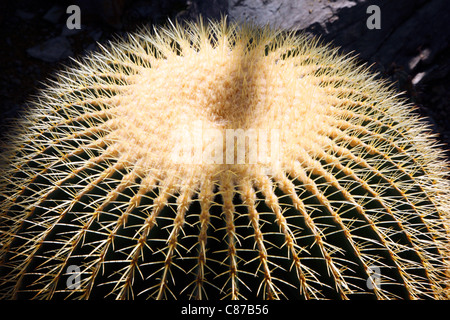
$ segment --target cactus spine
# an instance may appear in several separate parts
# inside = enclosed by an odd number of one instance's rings
[[[448,297],[449,241],[448,225],[450,209],[446,162],[427,127],[387,84],[349,57],[306,37],[273,29],[218,21],[208,23],[201,21],[140,31],[83,59],[59,73],[39,95],[11,133],[1,169],[0,196],[0,296],[4,298],[74,298],[109,297],[117,299],[148,298],[181,298],[348,299],[356,297],[383,299],[444,299]],[[223,157],[231,155],[221,139],[213,139],[208,132],[225,134],[229,130],[277,130],[280,143],[276,161],[252,161],[246,152],[244,163],[212,161],[224,149]],[[198,161],[176,162],[172,156],[187,140],[205,156]],[[181,137],[175,133],[177,128],[188,128],[196,121],[201,121],[204,135]],[[73,267],[82,272],[74,286],[68,285]],[[252,142],[267,142],[270,138],[259,135]],[[239,159],[232,150],[231,159]]]

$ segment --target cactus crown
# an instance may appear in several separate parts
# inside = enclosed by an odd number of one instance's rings
[[[222,21],[206,23],[200,19],[197,23],[173,24],[152,31],[144,29],[87,57],[58,74],[40,94],[12,132],[3,159],[0,187],[0,295],[5,298],[89,298],[95,296],[121,298],[302,298],[351,298],[359,295],[381,299],[398,298],[446,298],[448,282],[448,220],[450,208],[446,164],[428,129],[390,87],[350,57],[338,54],[337,50],[295,33]],[[74,286],[69,285],[74,267],[81,272]],[[243,141],[238,134],[227,140],[228,131],[245,133]],[[263,156],[271,152],[270,158],[251,158],[252,150]],[[199,122],[200,134],[194,130]]]

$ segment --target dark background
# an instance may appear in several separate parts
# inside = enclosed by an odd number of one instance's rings
[[[439,141],[449,150],[450,136],[450,0],[298,0],[169,0],[163,1],[139,0],[70,0],[66,1],[0,0],[0,123],[2,135],[8,128],[4,127],[7,118],[15,117],[38,90],[49,76],[70,61],[69,57],[79,57],[96,48],[96,42],[103,43],[126,34],[145,24],[164,24],[168,19],[195,19],[199,13],[208,18],[219,18],[221,14],[228,14],[231,19],[252,20],[260,24],[270,23],[287,29],[294,28],[319,36],[325,41],[341,47],[343,52],[353,52],[358,55],[361,61],[369,63],[382,77],[391,79],[408,100],[416,105],[420,114],[426,117],[433,131],[439,134]],[[81,30],[69,31],[66,27],[67,14],[66,9],[72,3],[81,7]],[[367,7],[374,4],[381,8],[381,30],[370,30],[366,27]]]

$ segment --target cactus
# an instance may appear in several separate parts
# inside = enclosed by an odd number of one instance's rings
[[[448,299],[449,219],[450,210],[446,160],[427,125],[389,85],[354,58],[298,33],[251,25],[231,23],[224,18],[218,22],[173,23],[150,30],[144,28],[122,40],[117,40],[59,72],[31,103],[29,110],[12,128],[2,160],[0,190],[0,296],[5,299],[54,298],[85,299],[99,297],[119,299],[213,299],[217,298],[308,299]],[[226,143],[227,130],[244,130],[244,157]],[[250,150],[261,152],[272,152],[269,161],[251,161]],[[196,122],[201,122],[202,135],[190,134]],[[188,146],[187,158],[173,157]],[[262,129],[277,135],[263,135]],[[195,150],[203,157],[191,157]]]

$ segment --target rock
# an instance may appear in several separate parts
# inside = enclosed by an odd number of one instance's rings
[[[92,43],[88,45],[83,52],[83,54],[87,55],[92,53],[94,52],[98,49],[98,45],[96,43]]]
[[[252,21],[258,24],[263,25],[268,24],[286,29],[305,29],[315,24],[319,24],[325,29],[326,23],[332,19],[341,10],[345,8],[351,8],[357,4],[357,0],[333,1],[334,2],[326,1],[302,0],[298,1],[282,0],[230,0],[229,9],[229,14],[233,19],[241,21]]]
[[[95,30],[90,31],[88,35],[95,41],[99,41],[103,33],[101,29],[95,29]]]
[[[62,36],[58,36],[50,39],[41,44],[35,46],[31,48],[27,49],[27,53],[31,56],[38,59],[42,60],[46,62],[57,62],[70,56],[74,54],[71,49],[71,45],[67,38]]]
[[[52,23],[56,24],[60,19],[65,11],[65,8],[56,4],[49,9],[43,17],[43,19]]]
[[[17,16],[23,20],[29,20],[33,19],[36,15],[35,13],[24,11],[20,9],[19,9],[15,11],[16,16]]]
[[[83,31],[86,27],[87,26],[81,25],[79,29],[78,28],[70,29],[64,24],[61,30],[62,30],[60,35],[64,37],[75,35]]]
[[[187,1],[188,6],[193,13],[190,16],[195,18],[199,14],[207,18],[216,19],[220,19],[221,15],[226,14],[230,14],[229,9],[232,6],[228,3],[233,1],[232,0],[228,1],[229,0],[210,0],[206,1],[202,0],[193,0],[191,1]]]

